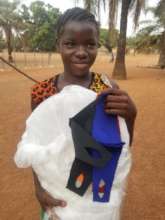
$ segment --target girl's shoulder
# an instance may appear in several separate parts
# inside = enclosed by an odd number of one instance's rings
[[[41,81],[33,85],[31,89],[31,100],[33,104],[37,106],[38,105],[43,101],[49,97],[55,94],[56,93],[56,89],[55,84],[56,76],[55,76],[53,77],[52,77],[43,81]]]
[[[90,90],[91,89],[94,91],[98,93],[106,89],[111,87],[112,88],[119,88],[115,81],[111,79],[110,78],[107,74],[99,73],[93,73],[93,78],[92,82],[90,86]]]

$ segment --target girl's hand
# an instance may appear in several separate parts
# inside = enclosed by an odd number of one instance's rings
[[[41,188],[39,189],[38,187],[36,194],[36,196],[41,206],[44,211],[50,210],[51,208],[59,206],[62,207],[66,207],[67,203],[66,205],[66,202],[58,199],[54,199],[48,192]]]
[[[102,94],[108,94],[105,101],[105,111],[107,114],[118,115],[126,119],[127,120],[131,120],[131,121],[135,119],[137,112],[135,105],[129,96],[125,91],[119,89],[115,89],[109,88],[99,94],[99,96]]]
[[[137,113],[137,111],[136,107],[134,103],[127,93],[125,91],[121,90],[118,88],[108,88],[99,94],[98,97],[102,94],[108,94],[105,101],[105,111],[107,114],[118,115],[122,117],[126,120],[127,127],[130,135],[130,145],[132,144],[134,128],[134,124]]]
[[[53,207],[59,207],[59,206],[64,208],[65,206],[66,208],[67,203],[64,201],[58,199],[54,199],[48,192],[43,189],[39,181],[37,176],[33,170],[34,183],[35,185],[35,193],[38,200],[42,209],[47,213],[50,214]],[[59,218],[56,214],[56,213],[53,212],[53,217],[52,215],[50,219],[52,218],[54,220],[59,220]]]

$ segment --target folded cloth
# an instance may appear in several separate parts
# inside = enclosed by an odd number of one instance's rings
[[[96,101],[94,101],[82,110],[72,118],[70,120],[70,126],[72,131],[72,135],[75,149],[75,160],[73,163],[68,182],[67,187],[69,189],[78,194],[82,196],[86,191],[92,181],[92,177],[93,167],[103,167],[109,161],[111,157],[111,153],[107,150],[92,137],[91,133],[92,133],[91,129],[92,129],[93,118],[95,113],[95,109]],[[77,179],[80,175],[82,176],[83,174],[83,178],[81,184],[77,186],[76,181],[77,183]],[[101,157],[97,158],[93,157],[92,154],[93,150],[97,151]]]
[[[96,99],[97,94],[90,90],[79,86],[71,85],[65,87],[61,92],[49,98],[43,102],[35,109],[26,122],[26,128],[22,139],[18,145],[17,151],[14,158],[18,167],[32,167],[37,175],[41,185],[44,189],[50,193],[53,198],[65,200],[67,204],[66,208],[59,207],[55,207],[54,210],[61,220],[80,220],[84,219],[89,220],[92,218],[96,220],[119,220],[120,214],[120,208],[123,196],[125,193],[126,178],[129,172],[131,165],[131,155],[129,149],[129,136],[126,124],[123,118],[118,117],[121,134],[121,139],[124,143],[116,170],[114,179],[111,190],[111,194],[109,202],[105,203],[93,202],[92,188],[90,185],[84,195],[85,196],[80,196],[66,188],[73,162],[75,159],[75,152],[71,129],[69,126],[69,119],[73,117],[84,108]],[[80,174],[77,179],[77,185],[81,184],[81,180],[83,179],[83,175]]]
[[[110,193],[115,173],[123,144],[124,144],[121,140],[119,127],[118,122],[118,117],[113,115],[106,114],[104,109],[105,101],[107,94],[103,94],[96,100],[90,104],[82,110],[76,115],[70,119],[70,126],[72,131],[72,135],[75,149],[75,156],[76,158],[73,164],[67,186],[67,188],[78,194],[82,196],[85,192],[92,181],[93,188],[93,200],[100,202],[109,202]],[[83,175],[81,183],[77,185],[77,178]]]
[[[115,115],[111,115],[106,113],[104,109],[105,109],[105,101],[107,94],[103,94],[97,99],[96,110],[94,116],[92,130],[92,135],[95,139],[97,141],[102,144],[104,144],[107,148],[108,146],[113,147],[118,147],[120,148],[124,144],[121,139],[120,134],[120,129],[118,123],[118,117]]]
[[[104,109],[105,104],[105,100],[108,94],[104,94],[99,97],[97,101],[95,113],[93,121],[92,134],[93,138],[96,140],[111,152],[111,159],[106,163],[104,167],[100,168],[96,167],[93,167],[93,199],[94,201],[103,202],[108,202],[110,197],[110,194],[115,174],[118,162],[124,142],[122,142],[120,135],[120,130],[118,122],[118,116],[116,115],[111,115],[106,113]],[[97,152],[93,152],[93,156],[94,158],[98,158],[98,154]]]

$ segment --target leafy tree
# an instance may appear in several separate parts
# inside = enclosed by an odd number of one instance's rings
[[[127,49],[133,49],[134,51],[134,53],[149,53],[154,52],[159,50],[160,38],[160,34],[152,34],[153,28],[151,25],[150,27],[146,27],[141,29],[137,34],[136,37],[131,37],[127,39]]]
[[[17,30],[17,28],[21,23],[21,19],[18,13],[18,5],[20,4],[19,0],[14,0],[11,2],[8,0],[1,0],[0,3],[0,26],[3,30],[5,35],[6,43],[8,51],[8,58],[9,62],[13,62],[12,51],[13,50],[11,42],[12,42],[13,31],[14,29]]]
[[[32,50],[36,50],[49,51],[55,50],[55,40],[56,36],[55,31],[55,26],[58,18],[60,14],[59,10],[55,8],[49,4],[45,4],[44,2],[40,1],[35,1],[30,5],[31,23],[32,24],[30,28],[29,33],[31,40],[31,44]]]
[[[5,47],[5,42],[3,38],[3,34],[1,30],[0,33],[0,53]]]
[[[108,32],[108,30],[106,29],[101,28],[100,31],[100,40],[99,40],[101,45],[103,45],[106,39]]]
[[[30,33],[32,25],[31,17],[29,9],[26,5],[22,4],[20,8],[19,13],[21,17],[23,26],[23,30],[21,27],[17,32],[17,36],[15,40],[16,41],[15,45],[17,50],[22,50],[22,47],[24,52],[28,50],[30,49],[28,48],[32,47],[30,45],[30,40],[29,40],[31,37]]]
[[[164,0],[160,0],[157,5],[156,7],[150,7],[146,9],[146,12],[152,12],[155,17],[155,19],[154,20],[150,20],[144,21],[142,23],[147,25],[145,27],[140,29],[141,30],[137,33],[136,42],[136,49],[137,51],[141,50],[146,51],[148,46],[148,51],[152,51],[150,50],[155,49],[159,50],[160,54],[158,62],[158,66],[161,68],[165,68],[165,2]]]
[[[108,29],[101,28],[100,31],[100,44],[105,46],[105,45],[107,41],[107,39],[109,35],[107,34],[109,34]],[[113,48],[117,46],[117,41],[119,33],[118,30],[115,29],[113,34],[113,38],[111,39],[111,43]]]

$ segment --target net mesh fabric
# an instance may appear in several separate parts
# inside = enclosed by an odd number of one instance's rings
[[[83,197],[81,197],[67,189],[66,186],[73,161],[75,157],[74,147],[71,132],[69,125],[69,118],[73,117],[77,113],[90,103],[96,99],[97,94],[90,90],[79,86],[71,85],[65,87],[61,92],[51,97],[39,105],[27,120],[26,124],[26,128],[18,147],[15,157],[15,161],[18,167],[32,167],[36,173],[43,188],[47,190],[54,198],[61,199],[67,201],[67,207],[64,208],[58,207],[54,209],[61,220],[80,220],[84,219],[89,220],[93,218],[96,220],[118,220],[120,215],[120,207],[125,190],[125,182],[131,166],[131,155],[129,149],[129,137],[125,121],[124,119],[119,117],[119,124],[121,132],[121,137],[125,144],[121,153],[112,188],[110,201],[107,203],[92,202],[92,189],[90,186]]]

